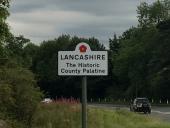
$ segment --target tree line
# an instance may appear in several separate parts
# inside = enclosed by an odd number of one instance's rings
[[[146,2],[141,3],[137,8],[137,15],[139,23],[137,27],[132,27],[126,30],[119,38],[115,33],[113,37],[109,39],[109,75],[106,77],[88,77],[88,98],[101,98],[105,97],[112,98],[133,98],[137,96],[143,96],[151,98],[160,98],[165,99],[170,98],[169,75],[169,60],[170,48],[169,39],[170,35],[169,31],[170,19],[169,21],[170,15],[169,11],[170,9],[170,0],[166,0],[162,1],[157,1],[151,4],[147,4]],[[99,40],[94,37],[86,39],[84,38],[80,38],[76,36],[72,37],[69,35],[63,35],[55,39],[42,42],[40,46],[32,46],[36,53],[32,57],[32,62],[31,69],[37,76],[38,84],[40,88],[44,91],[46,95],[54,98],[56,97],[70,97],[70,96],[78,98],[81,96],[81,77],[61,77],[57,75],[58,69],[57,70],[58,63],[57,57],[58,51],[65,50],[74,50],[75,46],[80,42],[84,42],[88,43],[93,50],[107,50],[99,41]]]
[[[25,55],[26,51],[24,45],[30,43],[30,40],[25,38],[22,36],[16,37],[11,33],[8,25],[6,22],[6,20],[9,15],[8,9],[9,7],[9,0],[0,0],[0,121],[3,120],[7,121],[12,127],[20,128],[24,128],[25,126],[30,127],[31,127],[34,113],[36,111],[38,103],[40,102],[42,97],[43,97],[43,93],[40,90],[35,79],[35,75],[32,72],[28,67],[29,67],[30,62],[25,62],[29,60]],[[3,127],[1,123],[0,125]],[[18,122],[20,123],[15,123]]]
[[[108,50],[109,56],[109,72],[108,76],[100,77],[88,77],[88,98],[102,98],[106,97],[111,98],[133,98],[137,96],[140,97],[159,98],[166,99],[170,98],[170,18],[170,0],[159,1],[159,0],[151,4],[144,2],[140,4],[137,8],[138,26],[129,28],[120,37],[115,34],[109,40],[109,49],[106,49],[104,45],[99,40],[94,37],[88,38],[82,38],[75,36],[71,37],[70,35],[63,35],[51,40],[43,41],[39,46],[22,36],[14,36],[11,32],[7,23],[6,20],[9,15],[8,9],[9,7],[9,0],[1,0],[0,3],[0,110],[4,111],[3,115],[15,116],[18,120],[21,120],[26,123],[31,122],[31,118],[37,105],[43,96],[52,98],[61,97],[68,97],[81,98],[81,77],[66,76],[64,77],[58,76],[58,51],[62,51],[67,50],[72,51],[78,43],[83,42],[88,43],[92,50]]]

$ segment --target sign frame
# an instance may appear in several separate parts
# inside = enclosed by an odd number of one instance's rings
[[[91,51],[90,46],[88,44],[84,43],[79,43],[76,47],[75,51],[58,51],[58,75],[61,76],[107,76],[109,71],[108,70],[108,52],[107,50],[103,51]],[[80,58],[76,60],[74,60],[75,58],[72,60],[64,60],[65,58],[63,57],[62,59],[62,56],[69,56],[69,55],[73,57],[76,56],[81,56],[87,59],[85,60],[79,60]],[[79,50],[81,46],[85,46],[87,48],[85,52],[81,53]],[[93,65],[91,68],[90,66],[84,67],[79,67],[80,64],[85,65]],[[89,58],[92,56],[94,56],[95,59],[94,60],[92,59],[90,60]],[[105,57],[105,59],[103,60],[99,60],[102,59],[97,57]],[[64,73],[61,71],[63,68],[64,72],[66,69],[66,73]],[[68,73],[69,71],[75,72],[77,73]],[[72,66],[68,66],[68,64],[72,64]],[[86,72],[83,71],[86,70]]]

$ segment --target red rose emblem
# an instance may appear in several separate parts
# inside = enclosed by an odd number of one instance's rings
[[[87,48],[85,45],[81,45],[79,48],[80,52],[84,52],[82,53],[86,52]]]

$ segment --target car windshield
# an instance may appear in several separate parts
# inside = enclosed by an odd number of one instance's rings
[[[150,101],[147,99],[137,99],[136,102],[139,103],[144,103],[144,102],[148,103]]]

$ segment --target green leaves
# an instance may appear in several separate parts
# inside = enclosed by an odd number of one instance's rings
[[[113,39],[109,39],[109,45],[110,51],[114,52],[111,54],[118,54],[118,52],[120,48],[120,44],[118,39],[117,38],[116,34],[114,34],[114,38]]]
[[[0,109],[3,110],[6,115],[11,116],[16,119],[20,120],[27,124],[31,123],[31,120],[36,108],[37,104],[40,102],[42,94],[39,89],[36,85],[36,82],[33,75],[30,71],[23,68],[19,67],[13,63],[12,66],[9,65],[11,65],[8,61],[6,64],[7,65],[0,68]]]
[[[4,43],[6,39],[6,37],[7,37],[9,33],[9,29],[8,25],[5,20],[6,20],[9,15],[9,13],[7,9],[8,9],[9,5],[9,1],[7,0],[0,0],[0,57],[2,57],[6,56],[4,49],[3,45],[4,47]]]
[[[38,79],[38,82],[42,90],[43,90],[51,96],[55,98],[57,95],[62,96],[68,96],[68,97],[72,96],[79,97],[80,95],[80,78],[66,77],[59,77],[58,74],[58,51],[62,51],[66,50],[71,51],[75,50],[76,45],[81,42],[85,42],[89,44],[92,50],[105,50],[105,47],[101,44],[99,42],[96,38],[93,37],[88,39],[76,37],[71,37],[68,35],[62,35],[56,39],[47,41],[44,41],[39,47],[33,59],[33,63],[32,67],[33,71],[36,75]],[[100,81],[99,78],[98,81]],[[88,83],[93,83],[91,82],[90,82]],[[72,86],[69,85],[71,84]]]
[[[11,109],[14,105],[14,101],[15,101],[13,97],[12,98],[13,93],[12,90],[12,86],[8,84],[2,83],[1,81],[0,88],[0,100],[1,98],[0,103],[0,110],[6,113],[7,113],[8,110],[12,110]]]
[[[140,27],[147,27],[158,24],[159,23],[162,21],[166,20],[170,18],[169,9],[170,11],[170,2],[169,0],[159,1],[159,0],[157,1],[152,4],[150,4],[150,5],[145,2],[142,2],[138,7],[137,11],[139,24]]]
[[[154,98],[152,97],[158,98],[156,97],[161,97],[165,99],[170,98],[168,90],[170,81],[168,75],[169,77],[170,71],[170,62],[169,58],[170,54],[170,38],[169,32],[170,28],[170,24],[169,20],[168,20],[160,22],[157,26],[157,28],[154,26],[148,26],[148,27],[144,29],[139,27],[140,28],[132,28],[123,33],[119,40],[120,42],[121,47],[119,51],[119,53],[115,60],[115,65],[113,71],[113,72],[117,77],[118,75],[119,82],[121,87],[122,86],[126,93],[125,95],[127,96],[134,97],[137,93],[137,96],[146,96]]]
[[[9,6],[9,4],[10,0],[0,0],[0,7],[8,8]]]

